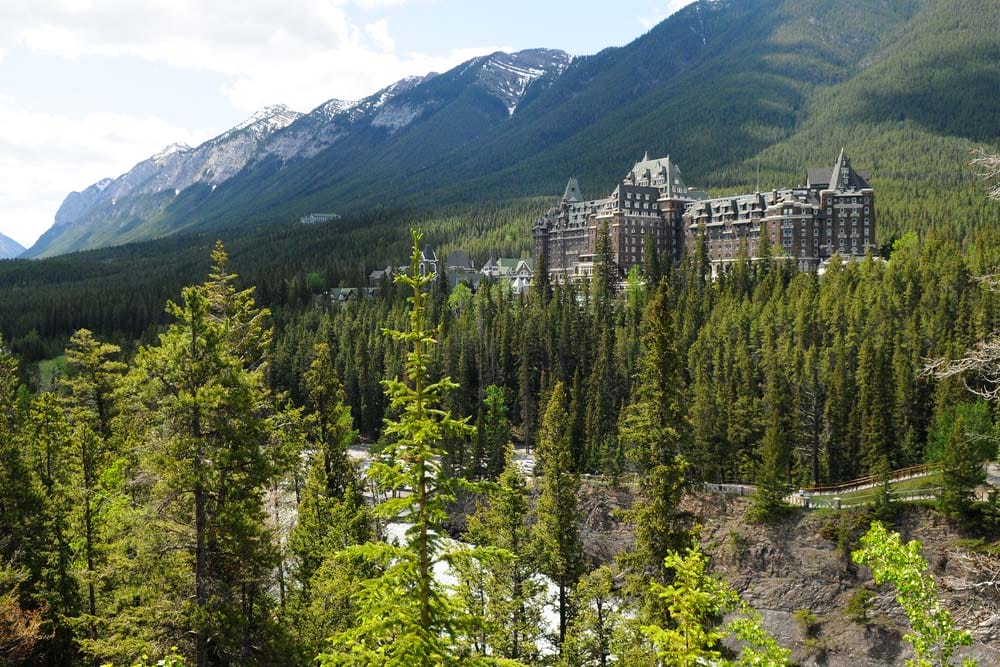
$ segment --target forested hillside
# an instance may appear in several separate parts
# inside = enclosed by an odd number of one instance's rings
[[[1000,19],[992,5],[971,0],[706,1],[688,6],[626,46],[575,59],[530,82],[512,113],[484,82],[491,59],[476,59],[445,73],[412,82],[392,97],[393,117],[334,115],[318,152],[286,157],[279,151],[264,151],[234,177],[217,184],[198,183],[175,195],[162,192],[147,216],[143,202],[135,202],[132,216],[90,217],[86,229],[54,230],[38,253],[64,252],[187,231],[286,223],[312,211],[334,211],[351,216],[377,209],[433,210],[447,206],[503,202],[519,197],[557,194],[571,174],[580,178],[585,195],[600,196],[645,152],[670,154],[684,171],[688,185],[722,190],[786,187],[800,183],[807,167],[831,164],[842,146],[870,173],[880,194],[880,230],[884,235],[941,224],[975,225],[989,219],[992,209],[975,196],[961,165],[975,145],[1000,146],[1000,114],[993,98],[1000,79]],[[283,130],[297,133],[305,123],[315,132],[322,108]]]
[[[592,284],[569,288],[538,280],[524,299],[502,284],[484,283],[477,292],[420,274],[415,250],[409,275],[373,299],[345,306],[306,298],[298,309],[286,302],[277,329],[250,289],[238,289],[224,248],[216,244],[208,278],[168,304],[165,328],[131,355],[81,329],[70,338],[63,370],[43,388],[20,384],[18,359],[0,351],[0,492],[2,552],[0,655],[16,664],[130,663],[139,656],[176,654],[198,664],[380,664],[386,655],[400,664],[600,664],[616,656],[633,666],[721,658],[786,665],[790,654],[762,630],[760,616],[706,571],[706,556],[690,541],[697,532],[680,499],[707,480],[756,484],[749,518],[764,523],[789,512],[783,500],[790,489],[869,475],[886,480],[891,469],[925,461],[941,464],[940,512],[990,539],[1000,520],[996,502],[975,502],[971,493],[982,478],[981,461],[997,457],[993,408],[973,392],[990,388],[972,374],[941,379],[921,373],[928,357],[954,357],[997,332],[999,294],[973,278],[1000,263],[1000,241],[994,228],[981,228],[963,238],[907,235],[895,244],[890,258],[833,263],[823,277],[797,271],[779,257],[740,258],[729,273],[711,282],[704,241],[679,266],[662,269],[653,260],[616,296],[609,241],[603,238]],[[609,555],[584,551],[581,501],[594,483],[631,489],[635,499],[621,516],[633,539]],[[513,439],[538,457],[530,485],[511,457]],[[895,515],[887,480],[882,501],[854,521]],[[348,452],[363,444],[377,454],[363,478]],[[884,535],[863,542],[873,569],[892,540]],[[954,628],[935,641],[969,644],[973,636]],[[694,590],[706,596],[707,611],[684,612]],[[740,656],[717,644],[729,634],[742,640]],[[924,562],[917,559],[897,585],[903,591]],[[405,544],[386,542],[387,533],[407,535]],[[725,627],[717,621],[727,610],[739,612]],[[836,535],[848,549],[857,532]],[[450,570],[454,586],[433,573]]]

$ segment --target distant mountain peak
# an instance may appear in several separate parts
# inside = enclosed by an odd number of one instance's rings
[[[327,101],[319,106],[311,113],[329,119],[346,110],[352,107],[357,102],[343,100],[335,98]]]
[[[176,142],[169,145],[157,153],[153,155],[150,159],[157,163],[172,155],[179,153],[184,153],[193,150],[188,144],[181,142]],[[114,179],[106,178],[94,184],[99,191],[103,191]]]
[[[377,111],[383,107],[394,98],[415,88],[419,85],[437,76],[436,71],[420,76],[416,75],[405,77],[361,100],[352,103],[344,110],[349,111],[352,120]]]
[[[248,129],[260,129],[267,134],[287,126],[303,114],[290,109],[285,104],[277,104],[262,108],[247,119],[233,127],[229,132],[237,132]]]
[[[506,105],[508,115],[513,115],[528,88],[534,81],[547,75],[560,76],[571,64],[573,57],[562,50],[536,48],[509,53],[497,52],[472,60],[462,73],[472,68],[477,68],[480,84]]]
[[[0,259],[8,259],[17,257],[25,251],[24,247],[14,240],[0,233]]]

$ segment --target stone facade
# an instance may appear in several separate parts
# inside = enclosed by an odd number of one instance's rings
[[[577,179],[570,178],[560,202],[537,221],[533,228],[535,259],[544,254],[550,275],[556,281],[584,280],[591,274],[599,230],[606,222],[611,241],[614,262],[623,274],[631,267],[642,263],[647,241],[653,243],[653,251],[661,256],[676,257],[685,239],[682,214],[685,208],[706,195],[685,186],[678,166],[669,157],[650,159],[647,154],[625,176],[610,195],[604,199],[584,200]]]
[[[678,166],[668,157],[650,160],[647,153],[605,199],[584,200],[577,179],[570,178],[561,201],[537,221],[533,228],[534,258],[544,257],[551,277],[557,281],[585,280],[591,275],[599,230],[607,222],[615,263],[622,274],[643,261],[647,239],[660,257],[674,261],[703,233],[707,237],[709,257],[715,274],[736,260],[745,241],[749,257],[756,256],[762,233],[766,233],[777,253],[794,259],[802,271],[816,270],[822,262],[835,254],[859,256],[876,249],[874,192],[864,171],[855,171],[843,150],[833,167],[808,168],[804,187],[713,198],[685,185]]]
[[[801,271],[818,270],[820,263],[834,255],[859,256],[878,249],[875,231],[875,198],[866,173],[854,170],[846,153],[842,151],[833,168],[812,168],[807,170],[805,187],[708,199],[689,206],[683,217],[687,243],[693,246],[698,235],[705,234],[714,274],[737,260],[743,243],[749,257],[757,257],[762,234],[766,234],[777,253],[794,259]]]

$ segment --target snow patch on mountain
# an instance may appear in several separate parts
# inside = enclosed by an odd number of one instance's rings
[[[410,76],[398,81],[368,97],[353,103],[345,109],[351,121],[356,122],[368,117],[375,115],[395,98],[401,94],[412,90],[422,83],[438,75],[432,72],[424,76]]]
[[[256,112],[249,118],[222,135],[219,139],[225,138],[237,133],[249,130],[260,138],[265,137],[276,131],[286,127],[303,115],[290,109],[286,105],[280,104],[266,107]]]
[[[185,143],[179,142],[178,143],[174,143],[166,147],[159,152],[153,155],[150,159],[154,162],[159,163],[176,154],[189,152],[193,149]],[[110,179],[104,179],[111,183]],[[99,188],[102,190],[105,188]],[[99,185],[99,183],[94,185]]]
[[[499,52],[472,61],[463,72],[471,68],[478,69],[477,75],[480,85],[505,105],[509,115],[513,115],[531,84],[546,75],[560,76],[572,62],[572,56],[559,50],[543,49],[531,49],[510,54]]]

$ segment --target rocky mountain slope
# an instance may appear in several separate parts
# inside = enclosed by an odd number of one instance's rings
[[[406,79],[355,104],[334,99],[260,141],[241,169],[200,175],[129,196],[117,212],[98,204],[70,224],[57,224],[28,254],[41,256],[188,231],[290,222],[311,211],[363,212],[379,208],[426,208],[558,193],[569,175],[579,176],[585,194],[604,192],[644,151],[671,154],[694,185],[720,189],[794,185],[805,167],[832,161],[842,145],[872,173],[880,199],[879,225],[887,234],[931,225],[938,213],[961,214],[968,225],[989,221],[995,210],[970,204],[974,187],[963,168],[970,149],[980,144],[1000,151],[1000,109],[993,98],[1000,85],[1000,14],[976,0],[698,0],[627,45],[583,57],[542,49],[478,57],[446,73]]]
[[[17,257],[26,250],[21,245],[12,239],[0,233],[0,259],[7,259]]]
[[[792,649],[794,664],[812,667],[887,667],[899,665],[912,656],[912,647],[902,638],[910,629],[890,587],[876,587],[869,569],[855,565],[849,556],[871,520],[861,513],[796,512],[775,523],[760,525],[745,521],[750,499],[714,494],[688,494],[681,505],[702,527],[700,542],[714,573],[729,582],[764,617],[764,626],[782,645]],[[923,555],[939,585],[940,596],[960,627],[971,630],[976,643],[960,655],[977,659],[980,665],[1000,665],[1000,592],[994,580],[1000,565],[1000,556],[980,554],[963,532],[926,506],[903,506],[893,528],[905,541],[920,540]],[[588,556],[595,562],[608,562],[631,543],[630,533],[617,516],[616,509],[631,505],[631,493],[602,487],[590,487],[581,502],[584,515],[582,531]]]
[[[493,118],[483,119],[488,123],[512,115],[534,82],[547,76],[558,76],[573,59],[562,51],[539,49],[510,54],[501,52],[476,58],[441,76],[435,73],[405,78],[355,103],[333,98],[304,116],[281,106],[265,108],[243,123],[197,147],[175,144],[139,164],[116,180],[105,179],[78,193],[70,193],[57,213],[55,224],[25,256],[35,257],[153,237],[174,231],[184,224],[161,221],[166,211],[174,205],[174,199],[195,186],[196,196],[205,196],[243,170],[265,170],[293,161],[308,162],[345,139],[373,134],[391,137],[411,124],[435,114],[435,122],[449,123],[450,106],[461,106],[463,95],[478,98],[475,104],[490,106]]]
[[[135,234],[134,230],[152,221],[183,191],[197,183],[213,188],[239,172],[258,155],[266,140],[277,131],[289,125],[302,115],[282,105],[265,108],[230,130],[194,148],[180,143],[171,145],[154,155],[140,162],[128,172],[115,179],[103,179],[80,192],[70,193],[56,213],[54,224],[24,256],[39,257],[78,248],[112,244],[146,236],[142,232]]]
[[[869,517],[855,514],[797,513],[773,525],[752,525],[744,520],[749,500],[716,495],[688,498],[689,507],[705,519],[702,543],[714,552],[713,568],[739,591],[742,597],[763,613],[765,626],[785,646],[793,648],[796,664],[841,667],[899,665],[912,656],[912,647],[902,638],[909,630],[907,619],[894,599],[893,588],[875,586],[870,570],[852,563],[849,552],[858,547],[857,540],[868,529]],[[1000,665],[1000,595],[994,586],[976,586],[991,574],[984,566],[1000,567],[997,556],[984,557],[969,548],[962,532],[928,507],[910,506],[903,508],[893,530],[900,533],[904,541],[917,540],[939,586],[940,595],[959,626],[971,630],[976,644],[960,654],[977,659],[980,665]]]

